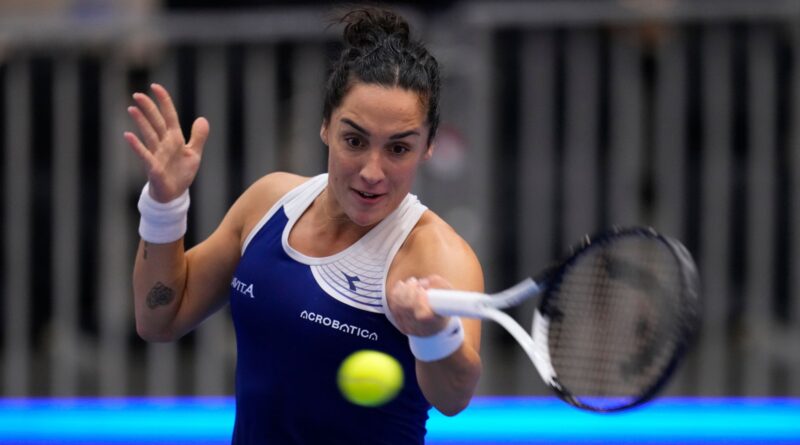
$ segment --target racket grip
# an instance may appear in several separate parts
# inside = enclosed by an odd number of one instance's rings
[[[475,318],[484,318],[485,309],[489,303],[490,297],[486,294],[476,292],[441,289],[429,289],[427,292],[429,304],[435,313],[445,316],[465,316]]]

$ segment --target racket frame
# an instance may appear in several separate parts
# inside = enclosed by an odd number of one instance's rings
[[[581,409],[598,412],[611,412],[629,409],[642,404],[653,398],[664,386],[676,369],[678,364],[695,337],[700,320],[699,280],[695,264],[688,250],[679,241],[660,234],[650,227],[632,227],[628,228],[617,228],[591,236],[584,237],[579,244],[573,247],[569,255],[555,266],[548,268],[539,281],[528,278],[503,291],[492,294],[444,289],[428,289],[428,302],[436,313],[446,316],[460,316],[494,320],[515,338],[529,358],[545,383],[563,400]],[[658,240],[668,247],[678,263],[683,300],[680,332],[673,354],[660,377],[632,402],[608,408],[586,405],[560,384],[551,361],[548,344],[549,318],[540,310],[546,306],[552,291],[560,282],[568,269],[587,251],[609,243],[616,239],[631,236],[642,236]],[[501,310],[515,306],[534,298],[538,298],[530,334],[513,318]]]

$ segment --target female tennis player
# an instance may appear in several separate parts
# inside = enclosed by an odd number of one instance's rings
[[[483,274],[473,251],[454,230],[410,193],[417,169],[435,152],[433,142],[439,120],[440,75],[437,61],[420,43],[410,38],[408,23],[401,17],[385,10],[357,9],[343,16],[345,46],[327,82],[320,137],[328,149],[328,172],[309,178],[281,172],[268,174],[249,187],[234,203],[216,230],[205,240],[186,252],[184,246],[190,186],[196,175],[210,127],[206,118],[196,118],[186,143],[173,102],[164,87],[152,84],[152,96],[137,92],[129,112],[139,133],[126,132],[124,137],[146,167],[148,181],[139,199],[141,241],[133,274],[137,333],[148,341],[172,341],[187,333],[229,302],[237,338],[236,415],[232,442],[238,444],[338,443],[423,444],[428,410],[432,405],[448,416],[464,410],[473,395],[480,373],[480,321],[437,316],[427,303],[426,289],[433,287],[483,291]],[[400,360],[407,379],[398,397],[379,408],[367,408],[348,403],[336,388],[336,372],[344,357],[360,349],[381,350]]]

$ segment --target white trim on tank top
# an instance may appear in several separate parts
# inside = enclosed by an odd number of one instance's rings
[[[290,191],[275,204],[251,231],[246,240],[242,250],[242,255],[254,236],[282,206],[288,220],[282,232],[282,246],[287,255],[296,261],[309,266],[318,285],[330,296],[343,303],[356,308],[372,312],[381,313],[387,312],[385,299],[388,270],[397,252],[426,209],[413,194],[408,194],[396,209],[357,241],[341,251],[325,257],[314,257],[303,254],[289,245],[288,238],[295,223],[327,185],[328,174],[322,174],[314,177]]]

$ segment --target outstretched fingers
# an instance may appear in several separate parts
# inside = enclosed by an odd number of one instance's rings
[[[208,121],[203,117],[199,117],[194,122],[192,126],[190,139],[186,145],[200,156],[201,156],[210,131],[210,127]]]
[[[142,112],[144,116],[158,136],[159,140],[163,138],[167,131],[166,121],[164,117],[154,101],[147,95],[138,92],[133,94],[133,98],[139,108]]]
[[[152,84],[153,97],[138,92],[133,95],[135,103],[127,109],[139,130],[139,135],[126,131],[123,136],[133,151],[144,162],[151,185],[151,195],[164,198],[164,202],[178,196],[190,186],[198,172],[202,150],[209,134],[209,125],[206,119],[198,117],[193,126],[190,142],[185,140],[174,105],[166,89],[160,85]]]
[[[154,156],[135,134],[126,131],[123,135],[124,138],[128,143],[134,153],[143,161],[148,172],[153,170],[157,164],[157,160]]]
[[[158,135],[148,119],[144,115],[142,111],[137,106],[130,106],[127,110],[129,114],[138,128],[141,134],[145,144],[148,150],[155,152],[159,143],[159,139]]]
[[[158,83],[151,84],[151,88],[160,106],[160,111],[167,129],[178,129],[181,127],[176,109],[171,97],[167,90]]]

